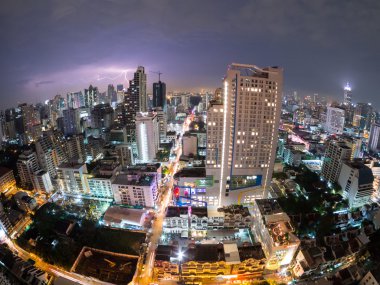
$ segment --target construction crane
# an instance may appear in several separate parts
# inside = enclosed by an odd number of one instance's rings
[[[160,78],[161,74],[164,74],[162,72],[158,71],[149,71],[152,73],[158,74],[158,77],[160,83]]]

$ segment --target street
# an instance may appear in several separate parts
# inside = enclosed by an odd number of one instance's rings
[[[131,281],[135,284],[149,284],[151,281],[153,276],[155,255],[155,251],[162,234],[163,228],[163,224],[166,213],[166,209],[172,199],[172,191],[174,184],[174,174],[177,173],[179,160],[182,153],[182,149],[180,143],[182,140],[182,135],[188,130],[189,122],[192,120],[188,117],[185,121],[183,125],[183,130],[178,140],[178,147],[176,147],[176,158],[172,163],[169,168],[169,178],[167,182],[162,186],[160,190],[161,194],[161,200],[158,205],[158,209],[156,214],[156,218],[153,223],[152,228],[152,235],[150,239],[149,245],[146,251],[146,258],[144,264],[138,264],[136,270],[135,279],[137,280]]]

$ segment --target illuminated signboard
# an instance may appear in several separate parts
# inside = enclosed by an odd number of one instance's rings
[[[213,185],[213,176],[206,176],[206,178],[202,179],[195,180],[195,184],[197,188],[212,187]]]

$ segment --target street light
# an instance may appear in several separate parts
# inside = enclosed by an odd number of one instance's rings
[[[184,252],[180,251],[178,253],[178,260],[181,262],[183,258],[183,253]]]
[[[181,269],[182,262],[184,255],[183,250],[182,252],[180,248],[178,252],[179,269],[179,284],[183,284],[182,277],[182,267]]]

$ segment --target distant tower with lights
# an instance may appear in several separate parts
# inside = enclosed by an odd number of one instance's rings
[[[344,102],[343,100],[344,105],[351,105],[352,103],[352,88],[350,86],[348,82],[347,82],[346,86],[344,88]]]

